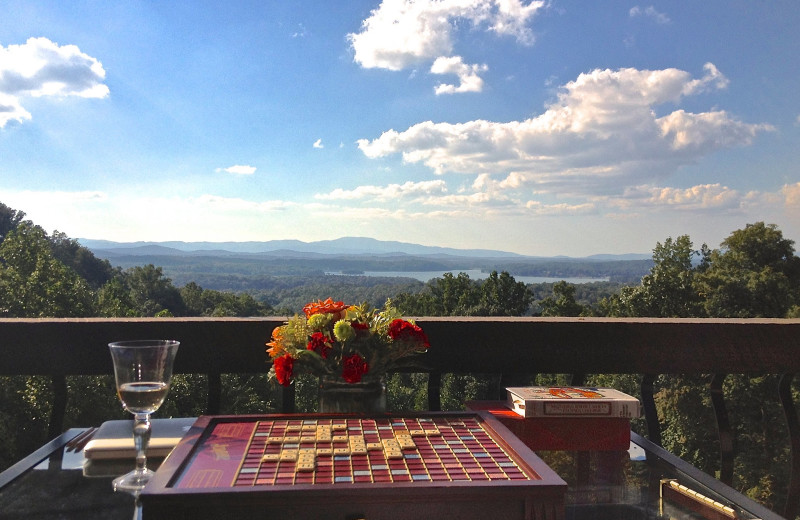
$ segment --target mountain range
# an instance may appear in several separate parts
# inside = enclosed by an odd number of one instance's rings
[[[385,241],[362,237],[344,237],[340,239],[309,242],[297,240],[285,240],[234,242],[193,242],[171,241],[158,242],[154,241],[122,242],[80,238],[77,242],[103,257],[126,256],[221,256],[258,255],[278,257],[311,257],[328,255],[343,256],[370,255],[374,256],[393,255],[407,255],[433,257],[452,257],[509,259],[544,258],[527,256],[509,252],[485,249],[461,249],[424,245],[394,241]],[[617,260],[641,260],[650,258],[650,254],[626,254],[614,255],[604,254],[585,257],[584,260],[612,261]],[[558,256],[549,258],[565,260],[569,257]]]

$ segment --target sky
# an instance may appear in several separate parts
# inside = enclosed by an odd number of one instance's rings
[[[51,232],[57,230],[70,237],[122,241],[263,241],[276,239],[325,240],[354,236],[446,247],[491,249],[536,256],[650,253],[659,242],[687,234],[696,246],[716,247],[733,232],[759,220],[775,225],[800,248],[800,13],[795,0],[707,0],[700,2],[531,0],[161,1],[0,0],[0,201]]]

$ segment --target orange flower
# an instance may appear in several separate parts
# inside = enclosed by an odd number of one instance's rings
[[[267,353],[273,358],[279,357],[285,352],[285,348],[283,344],[283,336],[282,332],[281,327],[277,327],[273,330],[272,337],[272,341],[265,344],[271,348],[267,349]]]
[[[330,297],[323,301],[319,300],[316,302],[312,302],[306,305],[303,309],[304,314],[308,317],[317,314],[327,313],[328,314],[338,314],[345,310],[348,306],[341,301],[335,302]]]

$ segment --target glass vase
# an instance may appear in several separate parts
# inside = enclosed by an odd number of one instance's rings
[[[386,393],[386,385],[383,379],[377,380],[364,381],[357,383],[348,383],[342,380],[321,378],[319,388],[319,403],[318,412],[323,413],[385,413],[387,408]]]

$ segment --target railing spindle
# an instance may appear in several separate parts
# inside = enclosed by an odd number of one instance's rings
[[[578,372],[580,373],[573,373],[571,376],[570,380],[570,384],[573,386],[583,386],[585,382],[586,378],[586,374],[582,373]]]
[[[221,405],[222,385],[220,373],[210,373],[207,375],[208,385],[207,408],[207,414],[220,414]]]
[[[726,374],[714,374],[710,383],[710,392],[716,420],[720,445],[720,473],[719,480],[729,485],[732,484],[734,468],[735,441],[735,437],[730,425],[729,417],[725,403],[722,387]]]
[[[800,506],[800,425],[798,422],[798,414],[793,400],[791,386],[794,375],[793,373],[782,374],[779,383],[779,396],[785,415],[790,439],[792,467],[786,504],[785,504],[783,516],[787,518],[796,518],[798,515],[798,510]]]
[[[281,394],[281,413],[295,413],[295,388],[294,384],[289,386],[280,386]]]
[[[661,446],[661,430],[657,411],[654,398],[654,383],[657,375],[653,374],[644,374],[642,380],[640,388],[641,388],[642,405],[647,426],[649,440],[657,445]]]
[[[428,373],[428,382],[427,386],[428,398],[428,409],[431,411],[441,411],[441,381],[442,373],[437,371]]]
[[[63,430],[63,425],[66,412],[68,388],[66,382],[66,378],[64,374],[56,374],[51,377],[51,385],[54,396],[48,427],[48,434],[49,438],[53,438],[59,435]]]

